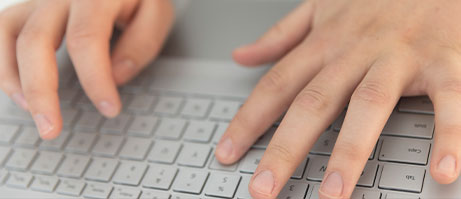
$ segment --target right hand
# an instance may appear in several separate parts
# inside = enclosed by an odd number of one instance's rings
[[[65,35],[67,48],[83,88],[97,109],[106,117],[116,117],[122,108],[118,92],[116,87],[127,82],[140,72],[158,53],[172,25],[174,16],[173,6],[169,0],[121,0],[117,1],[107,0],[32,0],[8,8],[0,13],[0,88],[20,106],[30,112],[43,139],[52,139],[58,136],[62,128],[62,120],[60,110],[58,94],[58,73],[55,52],[59,47]],[[123,34],[111,53],[109,44],[114,25],[123,30]]]

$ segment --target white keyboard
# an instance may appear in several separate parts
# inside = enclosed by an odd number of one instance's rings
[[[120,117],[108,120],[103,118],[92,105],[76,82],[76,77],[66,78],[61,82],[60,92],[64,121],[64,130],[57,139],[50,141],[41,141],[29,115],[9,103],[0,109],[0,186],[6,186],[18,189],[27,189],[39,192],[47,192],[59,195],[89,198],[225,198],[251,198],[247,189],[250,178],[256,167],[277,127],[277,123],[259,140],[238,164],[227,166],[221,165],[213,157],[215,146],[243,101],[237,98],[161,91],[151,89],[148,79],[145,74],[121,89],[124,108]],[[369,159],[352,198],[364,199],[369,198],[419,198],[428,171],[428,159],[431,149],[434,126],[433,110],[429,100],[421,98],[401,99],[400,105],[392,115]],[[317,192],[340,128],[344,114],[324,133],[282,191],[278,198],[294,199],[298,198],[315,199],[319,197]]]

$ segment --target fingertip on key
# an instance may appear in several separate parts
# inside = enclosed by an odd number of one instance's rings
[[[230,164],[233,162],[230,162],[232,158],[233,150],[234,152],[234,147],[231,139],[229,138],[225,138],[218,144],[217,149],[215,154],[218,160],[222,163],[226,164]]]

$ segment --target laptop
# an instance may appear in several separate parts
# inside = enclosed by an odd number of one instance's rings
[[[231,52],[234,48],[256,39],[277,21],[298,5],[300,1],[291,0],[177,0],[176,4],[177,22],[161,56],[146,69],[139,77],[120,89],[124,107],[120,116],[114,119],[104,119],[96,110],[81,89],[64,47],[57,53],[60,67],[60,93],[65,128],[57,139],[50,141],[41,141],[28,113],[21,111],[4,94],[0,94],[0,198],[165,198],[181,199],[204,198],[251,198],[248,192],[248,182],[279,123],[276,123],[262,136],[239,162],[233,165],[220,165],[213,156],[217,142],[232,118],[259,79],[271,66],[250,69],[238,66],[231,59]],[[434,115],[431,101],[424,97],[401,98],[401,100],[387,123],[365,168],[352,197],[357,199],[432,198],[461,198],[461,180],[449,185],[440,185],[431,178],[429,171],[429,160],[433,143]],[[321,136],[307,157],[298,167],[278,198],[305,199],[317,199],[319,186],[342,122],[343,114]]]

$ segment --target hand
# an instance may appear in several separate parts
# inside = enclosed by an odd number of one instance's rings
[[[58,95],[58,75],[55,54],[56,49],[60,46],[65,34],[67,47],[83,89],[100,112],[107,117],[115,117],[120,112],[121,106],[117,86],[125,83],[139,73],[147,63],[157,55],[168,33],[174,18],[172,5],[169,0],[121,0],[117,1],[107,0],[58,0],[54,1],[46,0],[33,0],[15,6],[0,12],[0,88],[5,92],[19,105],[30,112],[36,123],[41,137],[45,139],[52,139],[59,135],[62,127],[62,123]],[[111,54],[109,47],[114,25],[124,31]]]
[[[461,25],[457,19],[461,18],[461,2],[441,0],[404,1],[332,0],[310,0],[305,2],[275,26],[255,43],[238,49],[234,53],[235,60],[243,65],[252,66],[280,60],[260,81],[253,92],[234,118],[218,145],[216,156],[220,162],[227,164],[237,161],[279,116],[288,109],[287,113],[269,145],[250,183],[250,192],[254,198],[275,198],[301,161],[305,158],[318,137],[349,103],[347,114],[329,162],[320,190],[321,198],[349,198],[387,120],[401,96],[429,95],[435,107],[435,142],[430,163],[432,178],[444,184],[453,182],[459,176],[461,161]]]

